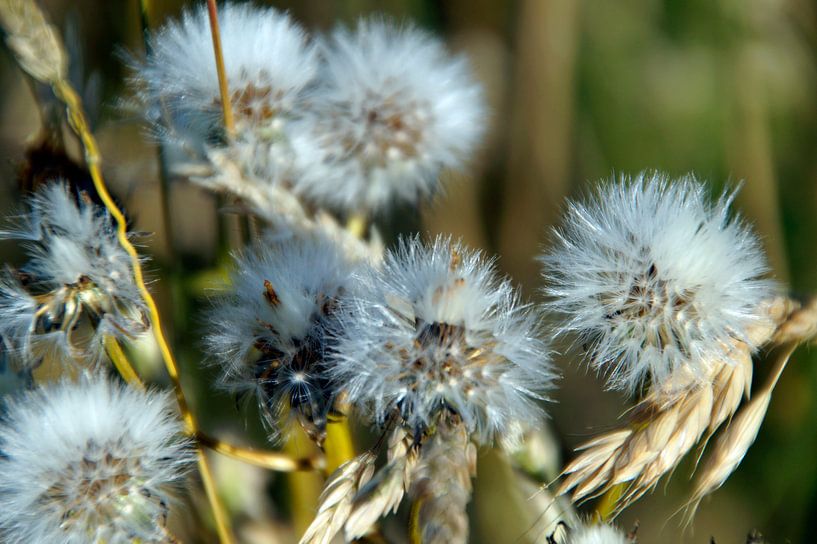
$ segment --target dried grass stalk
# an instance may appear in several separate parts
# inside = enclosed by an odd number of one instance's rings
[[[35,79],[45,83],[51,83],[67,78],[68,58],[55,27],[46,21],[42,12],[37,6],[34,0],[0,0],[0,21],[7,34],[7,45],[13,52],[21,68]]]
[[[790,300],[787,308],[788,312],[785,320],[779,327],[774,336],[773,341],[778,344],[783,344],[791,342],[802,342],[813,340],[817,335],[817,297],[809,300],[803,305]]]
[[[741,343],[730,354],[730,362],[722,361],[713,365],[713,379],[711,383],[701,382],[685,389],[656,389],[648,395],[633,409],[627,428],[615,430],[596,438],[580,447],[581,454],[562,471],[563,480],[556,492],[557,496],[570,493],[573,503],[599,496],[617,484],[628,484],[617,502],[614,515],[655,487],[663,476],[673,470],[705,433],[716,428],[736,410],[751,381],[751,355],[746,345]]]
[[[374,463],[377,456],[372,452],[366,452],[340,466],[332,475],[326,483],[319,500],[319,506],[317,515],[300,540],[300,544],[328,544],[343,527],[352,509],[354,498],[363,486],[370,481],[374,472]]]
[[[473,443],[469,441],[467,432],[460,421],[442,421],[428,443],[424,444],[410,490],[411,497],[419,503],[415,529],[419,535],[419,540],[425,544],[465,543],[468,539],[468,522],[466,507],[471,498],[472,490],[471,478],[475,476],[476,468],[476,449]]]
[[[229,148],[223,149],[214,148],[209,150],[207,154],[208,163],[202,164],[186,164],[174,170],[174,175],[187,178],[198,185],[214,192],[227,194],[236,198],[240,211],[249,213],[268,223],[309,235],[326,236],[339,244],[347,255],[356,259],[377,261],[381,258],[383,251],[382,241],[375,235],[367,242],[343,227],[331,214],[320,211],[310,213],[295,195],[283,187],[266,183],[262,184],[247,178],[241,167]]]
[[[409,486],[417,459],[417,452],[412,447],[411,437],[402,429],[398,427],[390,436],[388,452],[388,462],[367,485],[362,488],[354,498],[352,509],[345,524],[345,534],[347,540],[354,540],[369,533],[378,519],[390,513],[396,512]]]
[[[625,485],[612,510],[613,517],[656,486],[662,477],[672,472],[687,453],[705,437],[703,448],[711,435],[734,416],[743,399],[750,396],[753,373],[751,350],[745,342],[736,341],[729,352],[720,360],[712,361],[705,377],[698,376],[685,368],[680,368],[663,383],[653,388],[633,409],[627,427],[601,435],[578,448],[579,454],[562,472],[562,481],[554,495],[569,494],[573,503],[597,497],[618,485]],[[749,404],[717,444],[718,460],[709,463],[704,473],[707,481],[701,485],[702,496],[718,487],[737,466],[754,438],[765,413],[771,391],[765,389],[759,398]],[[782,297],[766,302],[760,310],[769,319],[749,332],[749,343],[760,346],[782,338],[802,340],[817,324],[817,303],[801,308],[790,300]],[[717,469],[710,468],[713,462]]]
[[[755,440],[768,408],[774,388],[796,346],[796,342],[791,342],[780,354],[773,370],[762,390],[758,392],[752,401],[745,405],[726,430],[721,434],[706,463],[699,472],[690,500],[687,505],[687,524],[691,521],[702,498],[720,488],[726,480],[736,469],[745,456],[749,448]]]

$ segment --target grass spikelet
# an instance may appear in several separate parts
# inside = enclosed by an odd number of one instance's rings
[[[366,452],[340,466],[332,475],[327,482],[319,499],[320,503],[317,515],[299,542],[303,544],[328,544],[332,539],[343,527],[352,509],[354,497],[365,484],[369,482],[374,472],[375,453]]]
[[[352,509],[345,524],[345,534],[348,541],[354,540],[367,534],[380,517],[396,511],[400,504],[410,483],[412,474],[417,460],[416,453],[411,447],[411,439],[402,429],[398,428],[393,431],[389,439],[388,462],[377,474],[373,479],[364,486],[354,498]]]
[[[468,518],[466,512],[466,507],[471,497],[472,487],[471,478],[475,476],[476,468],[476,450],[474,444],[470,442],[465,427],[457,421],[443,421],[428,444],[424,445],[410,491],[411,497],[420,504],[417,511],[416,530],[419,534],[419,541],[425,544],[454,544],[468,542]]]
[[[691,498],[687,504],[686,524],[691,523],[700,502],[705,496],[720,488],[741,462],[756,438],[767,411],[774,388],[796,346],[796,342],[791,342],[781,352],[767,382],[751,401],[745,405],[718,439],[703,468],[699,471]]]
[[[556,492],[556,496],[568,494],[574,503],[594,498],[607,492],[617,485],[626,486],[614,501],[613,518],[657,485],[662,477],[672,472],[695,445],[703,440],[702,450],[711,435],[735,414],[744,397],[749,398],[753,373],[751,347],[746,342],[735,340],[725,356],[705,364],[706,374],[703,378],[685,367],[679,368],[660,384],[656,384],[632,410],[627,427],[601,435],[576,449],[581,453],[561,472],[562,481]],[[776,329],[783,329],[797,313],[788,299],[780,298],[762,303],[760,311],[766,318],[747,330],[748,339],[755,347],[768,343]],[[733,471],[741,459],[741,455],[725,476]],[[746,441],[747,437],[740,436],[732,441]],[[756,429],[746,447],[754,440]]]
[[[812,340],[817,336],[817,297],[809,300],[803,305],[787,299],[788,304],[786,307],[788,314],[785,320],[777,330],[774,336],[773,341],[778,344],[782,344],[790,342],[804,342]]]
[[[45,83],[57,81],[66,78],[68,67],[67,55],[62,46],[55,27],[47,22],[34,0],[0,0],[0,21],[7,33],[6,43],[14,53],[21,68],[35,79]]]

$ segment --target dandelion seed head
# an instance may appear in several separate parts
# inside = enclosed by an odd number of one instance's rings
[[[213,50],[208,11],[204,4],[183,14],[180,20],[169,23],[150,37],[150,53],[145,61],[135,66],[132,81],[143,113],[163,142],[169,145],[179,145],[189,153],[191,149],[205,155],[213,149],[225,149],[247,174],[271,183],[289,183],[296,173],[293,169],[292,122],[303,114],[308,89],[317,75],[319,64],[317,49],[299,25],[288,15],[273,9],[256,7],[249,4],[227,3],[219,8],[219,21],[223,56],[235,125],[233,138],[224,139],[220,90]]]
[[[172,399],[165,393],[143,392],[114,384],[106,379],[97,379],[77,384],[64,383],[34,390],[11,402],[0,426],[0,532],[9,543],[62,542],[67,544],[145,542],[165,542],[164,526],[173,485],[180,480],[191,460],[191,454],[186,442],[180,439],[182,428],[172,409]]]
[[[308,40],[303,30],[287,15],[271,8],[259,8],[249,4],[227,3],[219,8],[220,35],[231,102],[238,123],[247,123],[259,130],[277,131],[281,129],[285,120],[296,114],[303,98],[302,93],[316,75],[318,67],[317,49]],[[167,108],[192,124],[216,124],[220,122],[221,99],[207,8],[203,5],[185,12],[180,20],[167,24],[150,38],[150,54],[134,76],[136,85],[144,87],[146,102]],[[210,118],[194,119],[203,115]]]
[[[338,341],[330,370],[338,386],[348,391],[348,400],[378,424],[384,425],[397,411],[417,437],[445,411],[459,415],[476,440],[487,442],[508,429],[514,420],[536,421],[541,414],[536,402],[550,389],[555,377],[546,347],[540,338],[535,318],[508,281],[499,279],[493,265],[481,255],[443,237],[439,237],[430,245],[425,245],[417,238],[402,239],[396,251],[387,253],[381,270],[371,270],[362,282],[368,288],[349,302],[350,310],[341,314]]]
[[[221,385],[233,393],[251,392],[256,394],[276,433],[286,426],[280,420],[289,410],[309,432],[322,433],[332,394],[325,373],[324,363],[327,347],[327,329],[335,317],[339,298],[355,290],[353,275],[355,265],[347,260],[336,245],[325,239],[293,239],[252,246],[237,258],[236,269],[232,276],[232,290],[228,295],[217,300],[210,316],[210,332],[207,337],[208,346],[221,370]]]
[[[464,58],[451,56],[439,40],[421,30],[376,19],[363,19],[354,30],[342,28],[335,31],[323,48],[325,59],[321,88],[315,99],[315,115],[307,120],[311,125],[311,138],[317,145],[299,152],[295,160],[305,163],[297,186],[316,201],[345,209],[383,207],[396,200],[414,202],[434,191],[441,168],[459,168],[476,145],[485,127],[485,110],[480,87],[474,80]]]
[[[759,310],[760,302],[774,294],[774,285],[762,277],[768,269],[759,241],[746,224],[729,213],[733,193],[711,203],[704,186],[689,176],[674,181],[661,174],[642,174],[635,178],[604,184],[588,203],[570,203],[562,227],[555,232],[553,245],[542,258],[549,309],[561,317],[558,333],[574,333],[586,349],[591,366],[607,375],[609,388],[634,392],[646,382],[660,385],[676,369],[686,366],[703,380],[708,362],[724,357],[736,341],[751,343],[749,329],[766,319]]]
[[[47,185],[29,199],[27,213],[18,220],[15,229],[0,231],[0,237],[22,240],[29,259],[19,273],[7,272],[0,282],[0,334],[28,357],[34,344],[47,345],[71,354],[81,351],[95,360],[101,354],[103,336],[134,337],[145,332],[144,303],[133,279],[130,257],[120,245],[110,217],[104,209],[91,203],[82,193],[76,198],[65,184],[57,182]],[[80,341],[80,321],[85,316],[90,323],[90,337]]]

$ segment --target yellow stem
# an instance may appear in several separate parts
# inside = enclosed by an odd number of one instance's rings
[[[296,534],[303,534],[310,525],[317,511],[321,489],[323,484],[323,479],[321,475],[313,472],[295,472],[287,475],[289,504],[292,516],[291,516]],[[294,457],[302,456],[306,452],[317,452],[316,446],[299,425],[293,425],[288,440],[284,448],[287,453]]]
[[[365,214],[358,212],[350,216],[347,221],[346,230],[358,238],[363,238],[367,225],[367,220]]]
[[[138,253],[128,238],[126,218],[111,197],[104,182],[100,165],[101,159],[96,141],[91,132],[80,99],[69,82],[64,79],[52,82],[55,94],[66,106],[69,123],[80,139],[85,152],[86,164],[97,192],[108,212],[117,221],[117,235],[119,243],[130,256],[135,283],[147,307],[154,336],[174,388],[181,415],[187,432],[194,435],[198,429],[196,420],[190,410],[180,382],[178,367],[163,333],[160,316],[154,299],[146,287]],[[224,544],[230,544],[234,542],[226,515],[215,492],[212,475],[205,457],[199,448],[199,468],[213,513],[220,540]]]
[[[622,483],[613,486],[606,492],[600,501],[594,513],[594,519],[598,522],[603,523],[609,521],[616,509],[618,502],[626,488],[627,483]]]
[[[422,544],[422,532],[419,520],[420,512],[423,504],[423,500],[422,496],[416,499],[412,504],[409,522],[409,540],[410,544]]]
[[[210,23],[212,40],[220,91],[225,129],[228,137],[233,138],[235,130],[232,107],[231,103],[222,50],[216,3],[215,0],[208,0],[208,11]]]
[[[284,453],[251,449],[233,445],[199,431],[197,438],[199,443],[221,454],[264,468],[281,472],[287,472],[310,471],[323,468],[325,464],[324,458],[317,456],[294,458]]]
[[[325,472],[327,476],[332,474],[335,470],[343,464],[356,456],[356,454],[347,418],[343,417],[342,419],[328,423],[326,429],[326,438],[324,444],[324,450],[326,458],[325,467]]]
[[[144,384],[125,354],[117,339],[111,336],[106,336],[104,341],[106,350],[110,359],[121,376],[129,384],[141,390],[145,388]]]

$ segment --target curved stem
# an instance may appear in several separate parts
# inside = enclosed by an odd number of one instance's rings
[[[127,383],[141,390],[145,390],[145,386],[125,354],[118,340],[111,336],[106,336],[104,342],[106,351],[108,355],[118,372]]]
[[[97,192],[108,212],[117,221],[117,237],[121,247],[130,255],[135,284],[147,307],[153,333],[169,376],[173,385],[182,418],[188,434],[195,434],[198,428],[196,420],[190,410],[180,382],[178,367],[163,332],[160,317],[156,303],[146,286],[138,253],[128,238],[126,218],[111,197],[104,182],[100,166],[101,159],[96,141],[91,132],[80,99],[69,82],[64,79],[52,82],[55,94],[66,106],[69,123],[81,142],[85,152],[86,164]],[[228,519],[216,494],[211,470],[203,453],[199,447],[199,469],[212,510],[220,540],[225,544],[232,544],[234,540],[230,531]]]
[[[310,457],[294,458],[284,453],[251,449],[238,446],[224,442],[217,438],[210,436],[200,431],[196,436],[199,443],[223,455],[264,468],[281,472],[310,471],[323,468],[325,464],[324,459],[318,456]]]

